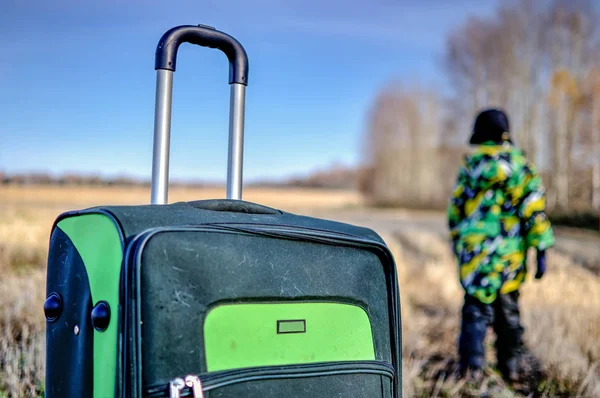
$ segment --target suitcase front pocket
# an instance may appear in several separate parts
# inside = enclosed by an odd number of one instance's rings
[[[277,302],[273,303],[238,303],[217,305],[208,312],[204,322],[204,339],[207,371],[211,372],[244,368],[252,368],[265,366],[290,365],[325,362],[356,361],[375,360],[375,351],[370,321],[366,312],[360,306],[331,302]]]
[[[337,396],[348,398],[379,397],[392,398],[392,384],[395,372],[391,364],[381,361],[349,361],[340,362],[317,363],[306,365],[277,366],[239,369],[230,371],[212,372],[196,376],[187,376],[173,379],[170,384],[153,386],[144,389],[144,397],[180,397],[189,396],[207,398],[242,397],[249,398],[272,398],[288,396],[293,397],[327,398]],[[197,380],[198,384],[186,386],[185,381]],[[193,387],[197,387],[194,393]]]
[[[274,367],[284,368],[322,363],[361,363],[377,361],[390,364],[400,373],[394,349],[396,342],[392,337],[396,323],[390,311],[389,279],[377,251],[366,244],[335,236],[316,237],[271,230],[260,232],[208,225],[202,227],[160,228],[148,230],[129,244],[126,296],[133,298],[127,307],[129,321],[125,338],[124,379],[133,398],[141,397],[146,387],[166,384],[176,376],[216,374],[222,372]],[[314,390],[318,396],[331,397],[354,386],[359,390],[379,391],[369,396],[381,396],[383,376],[354,372],[348,374],[282,379],[259,380],[222,387],[210,392],[211,396],[248,397],[247,389],[273,388],[281,393],[272,396],[292,396],[288,392],[291,387],[303,396],[303,391]],[[390,388],[395,392],[397,380],[394,376]]]

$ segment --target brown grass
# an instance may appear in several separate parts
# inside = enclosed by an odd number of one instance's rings
[[[42,308],[45,295],[45,269],[50,229],[54,220],[61,212],[105,204],[147,204],[149,200],[149,189],[140,187],[127,188],[119,187],[81,187],[63,188],[51,186],[0,186],[0,310],[0,397],[33,397],[42,394],[45,368],[45,324]],[[244,199],[290,211],[343,207],[360,204],[360,197],[353,192],[301,189],[253,189],[244,190]],[[170,192],[169,202],[221,198],[226,195],[223,189],[203,189],[173,188]]]
[[[82,187],[32,186],[0,185],[0,204],[33,208],[62,208],[81,207],[101,205],[120,204],[129,205],[148,204],[150,200],[150,193],[149,188],[141,187],[106,187],[96,186]],[[270,188],[245,188],[243,192],[243,199],[249,201],[280,208],[284,210],[315,208],[327,208],[350,205],[355,205],[363,202],[356,192],[332,190],[318,190],[299,188],[278,189]],[[174,187],[169,190],[169,202],[188,201],[206,199],[225,198],[225,189],[215,188],[200,189],[196,188]]]
[[[462,294],[456,276],[456,267],[445,242],[431,231],[415,230],[410,233],[394,233],[382,235],[394,252],[398,266],[402,303],[404,360],[403,387],[405,397],[454,396],[481,396],[485,393],[492,397],[537,396],[569,396],[592,397],[600,396],[600,278],[573,264],[570,258],[554,254],[550,257],[548,275],[541,281],[529,281],[522,291],[522,311],[528,348],[539,361],[539,369],[530,370],[524,385],[508,386],[493,369],[493,353],[490,349],[490,363],[483,384],[473,385],[459,380],[454,376]],[[42,393],[44,374],[44,318],[41,310],[45,292],[45,266],[48,237],[53,220],[62,211],[107,203],[146,203],[147,190],[115,188],[60,189],[53,187],[21,188],[0,186],[0,346],[0,397],[33,397]],[[292,211],[308,213],[314,210],[361,204],[360,200],[354,193],[301,190],[280,191],[256,189],[245,192],[245,199]],[[197,190],[173,189],[170,201],[223,197],[219,190]],[[491,333],[487,343],[490,347],[493,342]]]
[[[11,397],[35,397],[41,392],[43,387],[45,351],[45,329],[42,305],[44,299],[45,273],[42,269],[36,269],[24,275],[4,275],[0,284],[0,329],[1,333],[0,346],[0,387]]]
[[[549,271],[542,281],[529,280],[522,290],[522,321],[526,329],[525,339],[529,350],[537,360],[532,365],[540,369],[530,369],[523,384],[511,387],[505,384],[493,368],[492,332],[488,335],[489,365],[484,382],[480,385],[469,385],[455,378],[456,345],[459,329],[462,292],[458,283],[455,263],[445,243],[436,235],[423,231],[414,231],[409,234],[398,234],[384,237],[394,251],[399,270],[403,314],[404,388],[406,396],[480,396],[483,391],[494,397],[514,396],[515,392],[525,396],[563,396],[600,397],[600,278],[572,263],[569,258],[554,254],[549,259]]]

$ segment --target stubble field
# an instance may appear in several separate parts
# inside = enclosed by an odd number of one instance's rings
[[[246,189],[244,199],[294,212],[361,224],[376,230],[393,250],[398,268],[402,305],[404,367],[403,388],[405,397],[438,396],[483,396],[502,397],[525,396],[567,396],[600,397],[600,279],[596,273],[579,265],[572,256],[564,252],[552,252],[549,261],[549,270],[543,281],[529,281],[522,290],[522,318],[526,329],[525,336],[530,353],[526,358],[522,382],[512,386],[506,385],[494,370],[493,337],[489,337],[489,365],[482,383],[474,385],[458,380],[454,375],[462,293],[456,277],[456,267],[443,233],[429,226],[430,214],[398,211],[380,211],[363,208],[359,195],[349,192],[300,189]],[[43,396],[45,327],[42,305],[45,297],[45,272],[49,233],[54,220],[61,212],[102,204],[143,204],[148,202],[148,188],[39,187],[0,186],[0,397],[30,397]],[[192,200],[223,197],[224,191],[217,189],[179,189],[171,190],[170,201]]]

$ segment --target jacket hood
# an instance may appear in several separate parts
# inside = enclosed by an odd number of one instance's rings
[[[488,189],[498,186],[502,186],[513,174],[515,170],[519,167],[520,159],[524,159],[521,151],[514,148],[510,145],[505,143],[504,145],[486,145],[478,147],[474,152],[465,156],[465,165],[466,173],[470,182],[470,186]]]

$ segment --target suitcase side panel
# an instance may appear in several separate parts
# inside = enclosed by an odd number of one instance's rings
[[[93,355],[93,336],[91,324],[86,321],[92,309],[92,303],[88,276],[82,259],[69,237],[59,228],[55,228],[51,235],[47,274],[47,296],[57,292],[61,300],[61,312],[53,319],[46,321],[46,356],[45,397],[50,398],[70,398],[91,396],[93,389],[93,362],[85,359],[91,359]],[[74,329],[77,324],[80,332],[75,336]]]
[[[63,296],[64,317],[73,317],[72,323],[56,320],[47,332],[47,341],[49,346],[55,346],[48,354],[48,364],[54,364],[63,360],[61,353],[69,348],[55,340],[68,337],[77,341],[76,347],[84,342],[85,348],[72,357],[72,361],[65,367],[59,366],[57,372],[83,367],[85,372],[91,374],[84,377],[87,389],[91,388],[95,397],[106,397],[114,395],[116,384],[119,317],[119,295],[120,277],[123,254],[123,240],[119,226],[108,215],[88,213],[70,216],[61,219],[57,222],[51,242],[48,272],[48,294],[55,292]],[[100,302],[106,302],[111,310],[108,326],[103,330],[95,329],[92,320],[93,307]],[[77,293],[70,293],[75,286],[85,286]],[[52,389],[55,381],[52,377],[47,385]],[[77,335],[75,329],[74,321],[79,329]],[[75,396],[92,396],[77,393]]]

